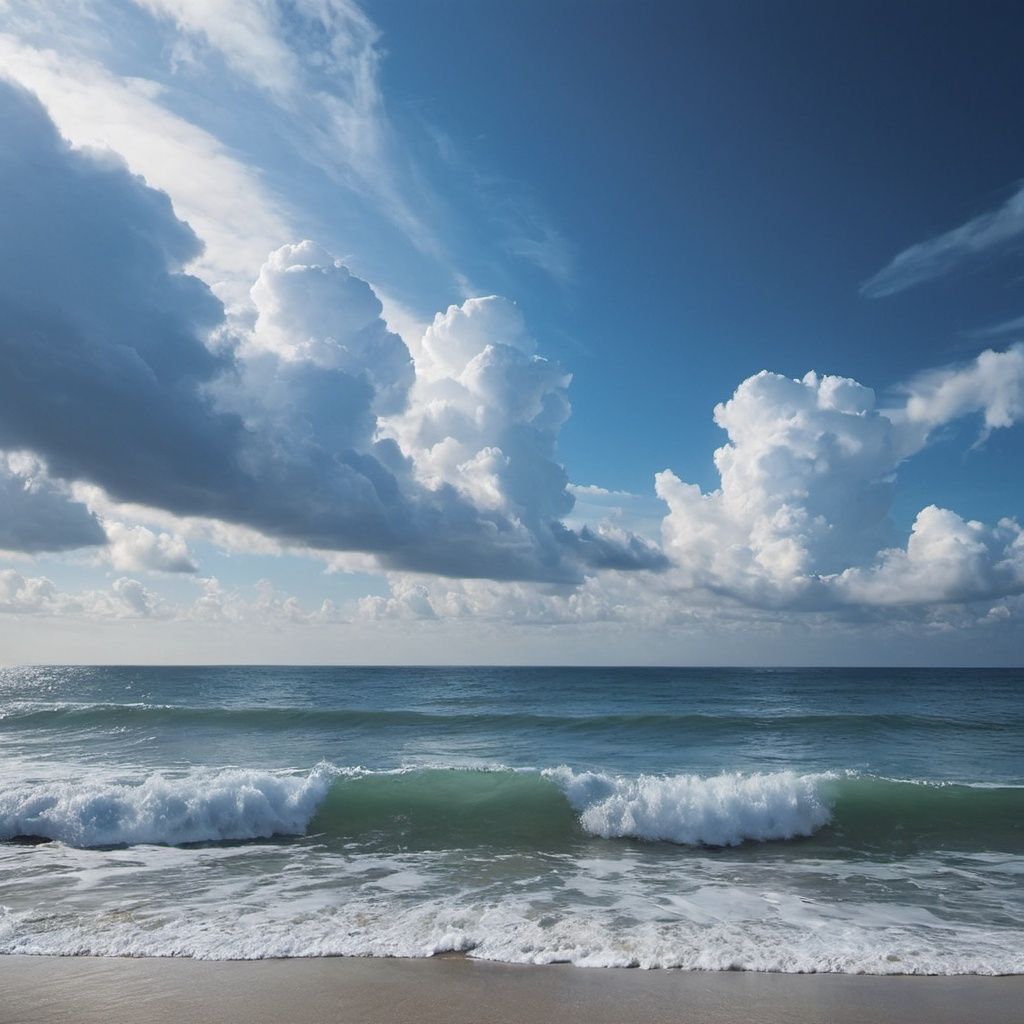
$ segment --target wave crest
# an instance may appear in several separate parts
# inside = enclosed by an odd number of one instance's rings
[[[474,768],[403,768],[386,771],[339,767],[323,762],[306,775],[230,768],[197,770],[178,776],[157,773],[133,785],[104,779],[15,784],[0,792],[0,840],[34,836],[78,847],[239,841],[316,833],[327,841],[364,839],[378,846],[420,850],[474,847],[561,849],[588,836],[668,842],[688,846],[726,847],[812,836],[851,848],[887,850],[972,848],[983,834],[986,850],[1024,851],[1024,788],[973,786],[902,781],[837,772],[629,776],[559,767],[546,769]]]
[[[57,782],[14,788],[0,795],[0,837],[32,836],[55,840],[79,847],[147,844],[177,845],[198,842],[268,838],[274,835],[302,835],[337,773],[328,766],[319,766],[304,777],[284,776],[265,771],[231,769],[195,771],[177,779],[156,773],[138,784]]]
[[[688,845],[735,846],[749,840],[764,841],[811,835],[830,820],[831,810],[821,784],[831,775],[801,775],[791,772],[746,775],[731,773],[710,777],[692,775],[623,777],[591,772],[576,773],[565,767],[544,772],[561,787],[580,816],[580,823],[587,832],[606,838],[629,837]]]

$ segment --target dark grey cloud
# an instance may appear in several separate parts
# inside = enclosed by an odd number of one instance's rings
[[[113,155],[73,149],[60,137],[45,110],[30,93],[0,81],[0,268],[0,449],[28,449],[46,460],[52,478],[97,483],[114,499],[241,524],[293,543],[322,549],[372,552],[388,566],[456,576],[573,581],[595,567],[648,568],[660,564],[657,552],[642,542],[573,533],[557,519],[572,507],[560,466],[511,451],[508,479],[528,515],[479,506],[450,483],[425,488],[396,441],[377,437],[378,415],[402,409],[412,382],[412,364],[401,340],[385,329],[373,291],[308,242],[273,253],[253,294],[262,313],[251,339],[232,339],[221,304],[203,282],[183,270],[201,251],[201,241],[175,215],[167,195],[149,187]],[[553,448],[553,434],[535,426],[508,437],[512,446]],[[515,400],[518,377],[494,371],[495,379]]]
[[[40,473],[24,474],[8,471],[0,458],[0,550],[33,553],[60,551],[105,544],[107,539],[102,526],[84,505],[74,500]]]

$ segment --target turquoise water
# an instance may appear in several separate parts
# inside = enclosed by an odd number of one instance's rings
[[[241,668],[32,668],[0,672],[0,951],[229,957],[342,954],[423,956],[449,949],[506,961],[797,971],[1020,973],[1024,960],[1024,672],[1013,670],[435,669]]]

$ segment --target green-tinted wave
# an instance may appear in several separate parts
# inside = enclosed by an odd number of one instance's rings
[[[753,840],[802,840],[821,852],[857,850],[896,855],[929,850],[1000,851],[1024,853],[1024,788],[922,783],[843,775],[727,775],[702,779],[694,776],[647,776],[637,779],[593,773],[447,770],[441,769],[350,777],[336,780],[310,825],[310,831],[341,839],[373,838],[402,848],[435,849],[471,846],[556,849],[595,838],[661,840],[687,846],[725,846]]]

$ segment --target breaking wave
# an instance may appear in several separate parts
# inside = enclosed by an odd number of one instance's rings
[[[101,782],[53,782],[9,789],[0,796],[0,838],[27,837],[49,839],[80,847],[146,844],[177,845],[209,841],[242,840],[302,834],[333,781],[333,773],[320,766],[304,777],[278,775],[269,772],[240,770],[198,771],[177,779],[157,773],[136,784]]]
[[[728,773],[710,776],[684,774],[625,776],[560,767],[541,770],[512,769],[410,768],[377,772],[322,763],[305,775],[236,769],[204,769],[180,775],[155,774],[136,782],[89,780],[13,785],[0,795],[0,839],[39,838],[81,847],[151,844],[176,845],[310,835],[339,840],[370,837],[408,849],[437,849],[479,846],[544,849],[591,837],[665,842],[685,846],[726,847],[815,836],[846,847],[897,846],[952,848],[977,841],[982,830],[989,849],[1024,850],[1024,788],[931,784],[838,773]]]

